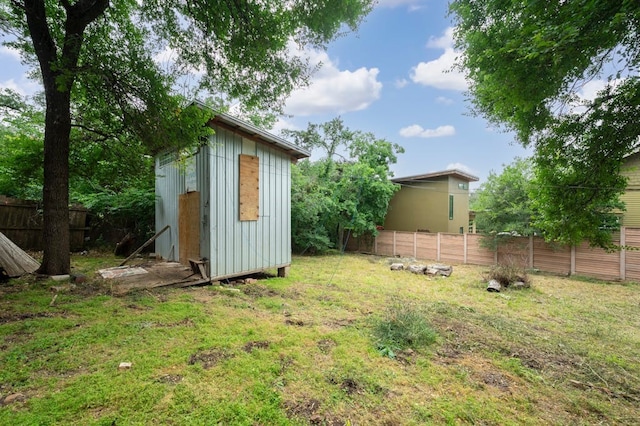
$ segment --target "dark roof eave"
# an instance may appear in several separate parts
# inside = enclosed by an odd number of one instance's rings
[[[461,171],[456,169],[451,169],[442,171],[419,175],[410,176],[391,179],[395,183],[420,182],[425,182],[435,178],[451,176],[456,177],[462,180],[469,182],[474,182],[479,181],[479,178],[475,176]]]

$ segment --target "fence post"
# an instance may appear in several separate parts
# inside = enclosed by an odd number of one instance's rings
[[[573,245],[571,247],[571,252],[570,271],[570,275],[575,275],[576,269],[576,247],[577,246]]]
[[[468,248],[467,241],[467,233],[464,233],[463,236],[463,245],[464,249],[463,258],[463,263],[466,264],[467,264],[467,252]]]
[[[533,269],[534,261],[534,240],[533,235],[530,235],[529,240],[529,269]]]
[[[396,255],[396,231],[393,231],[393,257],[397,256]]]
[[[374,238],[374,254],[378,255],[378,236],[377,234]]]
[[[626,252],[625,248],[626,242],[626,227],[621,227],[620,232],[620,244],[621,248],[620,253],[620,280],[626,280]]]

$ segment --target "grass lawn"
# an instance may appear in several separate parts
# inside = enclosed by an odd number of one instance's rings
[[[107,284],[95,279],[59,294],[52,305],[51,280],[18,279],[0,285],[0,424],[5,425],[291,425],[554,424],[638,424],[640,409],[640,285],[531,274],[532,288],[488,293],[482,267],[455,265],[452,277],[433,279],[403,271],[390,271],[388,258],[360,255],[332,256],[294,258],[289,278],[270,278],[236,286],[239,291],[213,286],[178,289],[143,290],[125,295],[112,295]],[[120,261],[109,256],[77,257],[72,260],[75,270],[90,274],[97,268],[117,265]],[[384,338],[390,323],[413,332],[402,344]],[[119,369],[120,362],[132,362],[132,368]],[[419,339],[423,330],[431,332],[427,339]]]

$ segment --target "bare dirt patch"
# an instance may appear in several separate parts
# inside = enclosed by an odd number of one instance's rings
[[[402,364],[406,365],[410,365],[415,364],[416,356],[416,352],[409,348],[408,349],[400,350],[395,353],[395,360],[396,360]]]
[[[30,319],[39,318],[50,318],[55,317],[60,315],[49,312],[39,312],[33,313],[27,312],[25,313],[3,314],[0,315],[0,324],[3,324],[13,322],[22,321]]]
[[[324,325],[328,327],[333,329],[337,329],[350,326],[351,325],[356,322],[356,319],[346,318],[342,318],[344,319],[334,319],[327,321],[324,322]]]
[[[304,420],[309,424],[313,425],[334,426],[343,426],[345,422],[331,415],[323,414],[321,411],[321,402],[316,399],[310,398],[310,399],[299,401],[288,401],[284,402],[284,408],[289,418],[294,418]]]
[[[321,404],[319,400],[311,398],[311,399],[300,401],[284,401],[284,407],[286,412],[289,417],[296,417],[311,420],[316,414],[320,408]]]
[[[183,378],[181,375],[176,375],[169,374],[158,377],[156,380],[157,382],[162,383],[173,385],[177,384],[181,382]]]
[[[257,283],[252,284],[246,284],[241,287],[241,291],[246,295],[254,298],[269,297],[279,296],[280,293],[264,285]]]
[[[196,353],[190,356],[188,363],[189,365],[193,365],[197,363],[200,363],[204,369],[209,369],[215,366],[222,361],[229,359],[234,357],[235,355],[227,351],[219,349],[209,349],[211,350],[201,351]]]
[[[317,346],[320,351],[321,352],[326,354],[326,353],[330,352],[333,348],[337,346],[337,345],[335,341],[331,339],[323,339],[317,342]]]
[[[267,349],[271,346],[269,341],[252,341],[247,343],[243,346],[243,350],[248,353],[250,353],[257,349]]]
[[[25,394],[21,393],[13,393],[0,398],[0,406],[9,405],[13,404],[18,403],[26,402],[28,398]]]
[[[505,391],[509,390],[509,382],[505,376],[498,372],[489,371],[482,374],[481,378],[484,384],[490,385],[499,389]]]

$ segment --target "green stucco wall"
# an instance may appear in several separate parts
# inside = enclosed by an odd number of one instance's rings
[[[622,175],[626,176],[629,179],[627,189],[620,199],[626,204],[626,211],[623,213],[621,225],[629,227],[640,227],[640,153],[636,153],[626,158],[622,170]]]
[[[403,185],[399,191],[395,194],[391,201],[384,225],[386,230],[407,231],[414,232],[418,230],[426,230],[433,232],[459,233],[461,226],[465,233],[468,227],[468,206],[469,200],[468,189],[459,189],[458,184],[464,184],[468,187],[468,182],[448,177],[441,177],[428,182],[419,182]],[[449,219],[449,195],[454,196],[454,210],[453,220]]]

